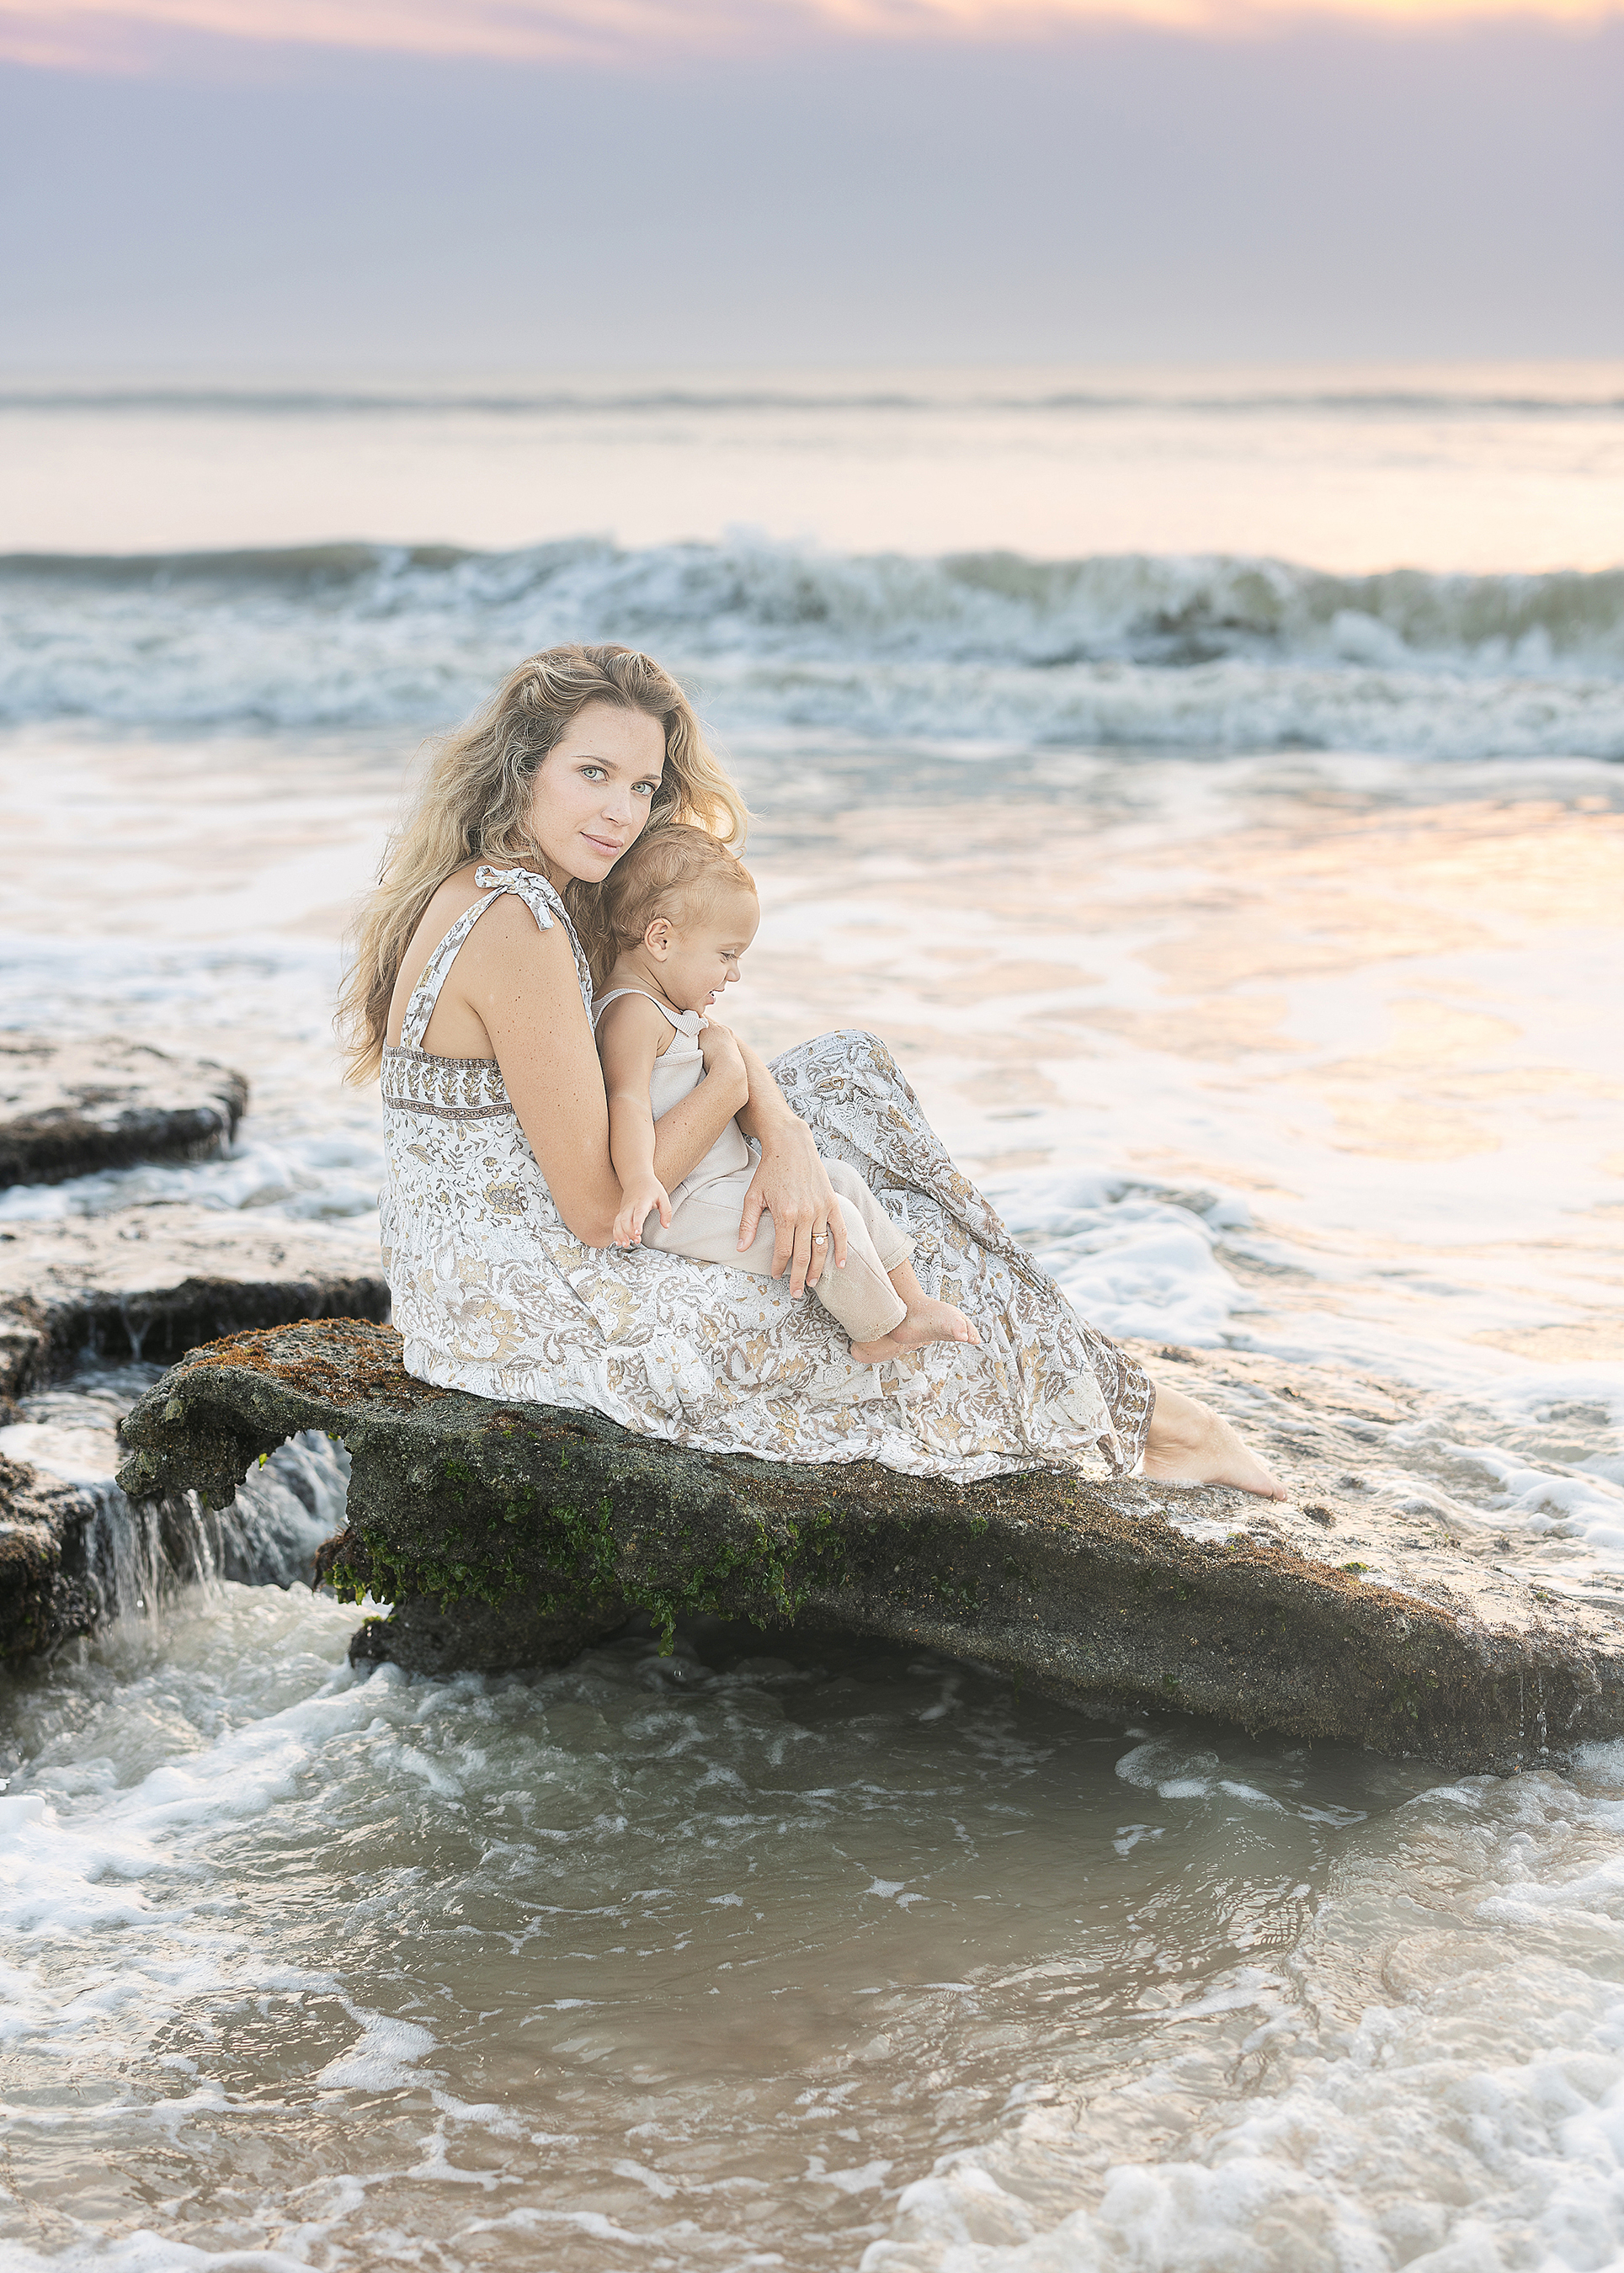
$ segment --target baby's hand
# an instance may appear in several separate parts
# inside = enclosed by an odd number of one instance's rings
[[[635,1177],[622,1187],[621,1204],[613,1227],[613,1244],[625,1249],[641,1242],[643,1224],[650,1210],[658,1210],[663,1228],[669,1227],[672,1218],[672,1204],[665,1187],[651,1174],[644,1177]]]
[[[736,1060],[742,1064],[736,1039],[730,1029],[708,1016],[697,1037],[701,1054],[707,1072],[710,1071],[718,1061],[729,1063]]]

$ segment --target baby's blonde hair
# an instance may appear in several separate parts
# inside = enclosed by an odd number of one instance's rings
[[[750,873],[715,835],[690,824],[670,822],[639,837],[616,864],[600,889],[599,916],[617,953],[639,946],[651,924],[663,919],[678,926],[728,888],[742,888],[756,895],[757,889]]]

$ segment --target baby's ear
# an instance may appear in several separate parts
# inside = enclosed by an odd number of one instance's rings
[[[670,922],[665,919],[656,919],[645,930],[643,943],[648,950],[656,956],[663,957],[669,947],[672,933]]]

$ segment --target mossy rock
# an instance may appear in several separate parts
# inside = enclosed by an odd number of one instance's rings
[[[592,1413],[492,1401],[431,1387],[405,1375],[395,1332],[358,1320],[328,1319],[239,1334],[192,1352],[138,1402],[122,1426],[131,1456],[119,1480],[132,1499],[193,1489],[221,1506],[258,1458],[303,1429],[342,1437],[353,1458],[347,1528],[322,1551],[320,1572],[340,1594],[393,1604],[391,1617],[363,1625],[351,1654],[426,1671],[558,1665],[643,1610],[666,1639],[688,1612],[873,1633],[1001,1667],[1045,1693],[1111,1718],[1169,1705],[1244,1726],[1488,1769],[1548,1762],[1580,1739],[1624,1730],[1624,1652],[1591,1625],[1543,1611],[1486,1621],[1466,1607],[1371,1584],[1337,1565],[1319,1521],[1227,1491],[1040,1472],[967,1485],[900,1475],[869,1463],[801,1466],[692,1452],[630,1432]]]

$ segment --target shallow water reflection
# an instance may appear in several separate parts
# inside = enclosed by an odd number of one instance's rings
[[[1167,2116],[1136,2121],[1126,2086],[1167,2055],[1169,2030],[1215,2045],[1255,2022],[1351,1833],[1435,1778],[1358,1758],[1314,1757],[1169,1722],[1126,1733],[1092,1723],[978,1669],[886,1647],[697,1626],[668,1660],[631,1637],[548,1677],[410,1681],[390,1669],[308,1693],[309,1647],[336,1657],[349,1618],[334,1605],[228,1587],[220,1611],[173,1618],[169,1658],[123,1663],[117,1712],[85,1727],[92,1666],[16,1684],[11,1704],[37,1739],[27,1780],[61,1819],[16,1830],[11,1905],[28,1981],[4,2065],[12,2119],[13,2238],[60,2247],[86,2224],[114,2234],[149,2222],[209,2248],[273,2246],[290,2217],[324,2237],[314,2263],[386,2262],[381,2218],[437,2262],[481,2263],[480,2220],[502,2217],[502,2262],[597,2267],[615,2262],[613,2229],[641,2236],[654,2264],[751,2263],[743,2244],[793,2264],[846,2263],[886,2229],[898,2187],[944,2154],[983,2142],[1011,2108],[1071,2089],[1103,2059],[1114,2082],[1116,2152],[1151,2151]],[[259,1626],[302,1659],[306,1694],[279,1714],[261,1680],[233,1700],[229,1661]],[[30,1859],[77,1899],[26,1900]],[[146,1896],[109,1897],[133,1867]]]

